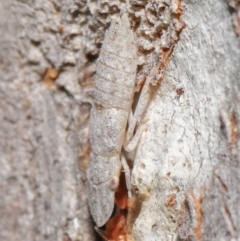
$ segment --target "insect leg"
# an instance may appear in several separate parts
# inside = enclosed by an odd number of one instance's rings
[[[131,150],[132,149],[128,147],[130,143],[134,139],[133,134],[136,127],[141,121],[142,114],[143,114],[145,110],[149,100],[149,86],[153,78],[156,76],[157,70],[155,67],[153,67],[150,72],[150,73],[147,78],[142,89],[136,109],[133,116],[130,117],[129,126],[127,132],[125,141],[124,145],[124,149],[128,151],[129,150]],[[140,138],[141,134],[142,133],[136,133],[135,136],[136,136],[136,140],[132,143],[137,142],[137,140]],[[141,129],[138,131],[141,131],[142,128],[138,128]]]
[[[131,152],[135,150],[138,143],[140,139],[142,134],[146,129],[144,125],[145,120],[144,122],[139,125],[136,132],[132,138],[129,142],[124,144],[124,150],[128,152]]]
[[[126,160],[124,156],[121,157],[121,161],[125,174],[126,185],[128,192],[128,197],[130,198],[132,197],[131,188],[131,176],[129,167]]]
[[[133,113],[134,112],[130,111],[128,119],[128,125],[129,127],[131,123],[133,120]]]

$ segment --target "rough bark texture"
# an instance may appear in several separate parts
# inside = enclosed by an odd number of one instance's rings
[[[135,198],[141,201],[140,213],[134,213],[133,235],[136,241],[175,240],[240,240],[239,140],[240,119],[239,100],[239,61],[240,57],[239,42],[234,32],[233,21],[226,1],[171,0],[153,1],[131,1],[127,7],[124,1],[89,1],[73,0],[63,1],[47,0],[27,1],[0,0],[0,6],[0,101],[0,164],[0,240],[65,240],[94,240],[93,226],[88,211],[85,183],[85,172],[88,165],[89,151],[89,133],[88,122],[95,65],[105,30],[113,19],[122,10],[127,11],[138,40],[138,88],[148,74],[152,66],[159,66],[158,85],[150,87],[152,99],[148,107],[144,124],[146,128],[138,146],[134,162],[132,183],[136,189]]]
[[[1,71],[0,94],[1,103],[0,154],[1,163],[0,178],[1,193],[0,202],[0,240],[83,240],[93,240],[93,226],[90,221],[85,188],[85,163],[88,157],[88,128],[87,124],[89,113],[90,105],[80,100],[85,98],[84,89],[78,82],[83,74],[80,70],[86,61],[81,43],[80,28],[79,24],[75,24],[74,13],[69,10],[74,7],[74,3],[47,1],[1,1],[0,6],[1,29],[0,46]],[[81,78],[82,83],[85,81]]]
[[[222,1],[214,2],[187,1],[183,2],[184,12],[181,19],[188,25],[182,32],[166,71],[164,79],[148,109],[149,120],[146,124],[148,129],[143,136],[136,155],[133,171],[134,183],[138,188],[140,195],[144,197],[141,210],[134,226],[134,233],[137,240],[174,240],[178,238],[190,240],[230,240],[239,236],[239,214],[237,208],[239,188],[238,158],[237,149],[238,138],[237,129],[239,114],[238,100],[239,80],[239,43],[233,32],[231,19],[226,2]]]

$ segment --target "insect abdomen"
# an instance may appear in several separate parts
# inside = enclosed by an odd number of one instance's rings
[[[113,21],[110,28],[106,33],[97,64],[94,93],[94,105],[91,112],[91,143],[92,151],[97,155],[105,155],[120,154],[125,136],[125,132],[128,118],[131,108],[133,99],[137,65],[136,62],[137,55],[134,35],[130,27],[127,15],[123,15],[120,22]]]
[[[120,24],[116,21],[112,23],[110,29],[106,33],[97,64],[97,70],[95,82],[94,97],[97,103],[101,104],[106,108],[113,107],[117,108],[124,109],[129,112],[132,104],[136,74],[136,56],[136,48],[133,33],[129,25],[128,19],[126,15],[123,15]]]

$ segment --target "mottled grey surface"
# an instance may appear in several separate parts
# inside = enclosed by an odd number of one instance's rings
[[[186,24],[186,28],[182,32],[169,62],[163,81],[147,111],[146,116],[150,119],[145,123],[147,131],[142,137],[136,156],[133,171],[133,183],[138,190],[139,196],[143,198],[141,211],[134,225],[133,232],[137,241],[184,240],[237,240],[240,236],[239,226],[240,216],[236,204],[239,197],[238,172],[239,160],[238,134],[235,141],[235,129],[239,127],[239,56],[239,41],[233,31],[232,20],[226,1],[182,1],[183,11],[182,19]],[[217,187],[216,169],[227,187],[227,191],[221,194],[221,188]],[[229,114],[225,124],[220,121],[223,110]],[[229,180],[223,173],[228,173]],[[223,135],[223,131],[231,134]],[[237,119],[236,124],[233,117]]]
[[[90,166],[88,172],[88,194],[91,213],[97,225],[102,226],[107,222],[113,212],[114,204],[114,194],[118,186],[121,169],[121,152],[125,138],[125,132],[133,100],[135,85],[137,66],[136,60],[137,52],[135,37],[131,28],[127,14],[124,14],[121,18],[112,22],[111,27],[107,30],[101,50],[97,64],[97,69],[95,81],[94,96],[94,101],[91,112],[90,123],[90,131],[91,155]],[[112,188],[114,181],[118,185]]]
[[[28,241],[61,240],[94,240],[93,230],[88,209],[85,181],[85,164],[88,158],[88,120],[90,105],[87,101],[88,97],[88,91],[91,87],[91,74],[86,74],[89,70],[85,65],[88,61],[87,54],[83,49],[80,19],[85,18],[84,16],[76,18],[72,9],[76,8],[74,1],[63,3],[56,1],[43,1],[0,1],[0,27],[1,31],[0,44],[0,120],[1,125],[0,132],[0,240],[23,240]]]

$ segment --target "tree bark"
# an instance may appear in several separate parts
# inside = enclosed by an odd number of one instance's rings
[[[1,161],[0,182],[1,187],[0,210],[0,240],[62,240],[94,240],[93,226],[88,210],[85,182],[85,171],[88,158],[88,120],[90,105],[87,101],[87,88],[91,82],[84,81],[82,76],[86,75],[87,67],[81,70],[87,63],[81,43],[83,36],[80,32],[80,27],[74,19],[75,2],[41,1],[1,1],[0,6],[1,30],[0,45],[1,73],[0,91],[1,107],[1,124],[0,133]]]
[[[136,240],[173,240],[177,239],[186,240],[238,240],[240,236],[239,223],[239,212],[237,206],[239,198],[238,192],[239,174],[238,168],[239,164],[238,146],[239,132],[239,41],[234,34],[227,3],[223,1],[204,1],[184,1],[182,20],[186,23],[186,27],[182,32],[167,67],[163,81],[148,109],[147,113],[149,120],[146,124],[148,129],[143,136],[137,151],[133,170],[134,182],[143,198],[141,210],[133,229]]]
[[[90,1],[72,0],[64,1],[46,0],[29,1],[0,0],[0,7],[0,78],[0,138],[0,240],[51,240],[78,241],[95,240],[94,226],[89,213],[86,192],[86,171],[89,161],[89,129],[88,122],[91,105],[91,96],[97,59],[105,31],[113,18],[119,16],[121,11],[127,11],[136,37],[139,57],[138,61],[137,86],[139,88],[153,66],[158,66],[157,80],[150,88],[151,100],[143,117],[145,130],[142,135],[136,151],[132,171],[132,185],[135,191],[135,198],[138,208],[132,207],[133,227],[132,231],[135,241],[176,240],[240,240],[239,185],[239,122],[240,116],[239,97],[239,40],[234,31],[234,23],[229,6],[225,0],[209,0],[203,1],[191,0],[131,1],[128,5],[121,0],[112,1],[108,0]],[[230,5],[237,9],[238,1],[230,1]]]

